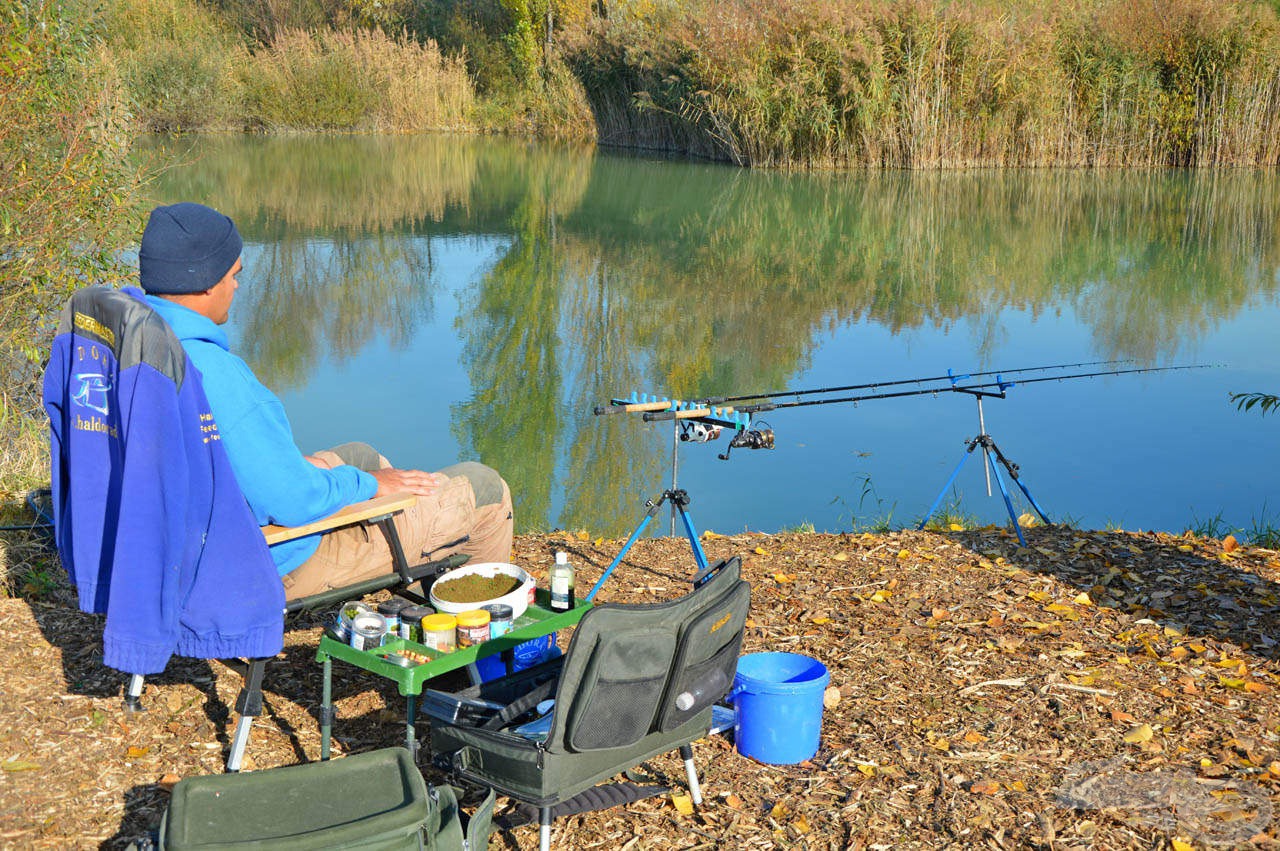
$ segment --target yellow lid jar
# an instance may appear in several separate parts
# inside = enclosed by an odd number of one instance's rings
[[[477,645],[489,640],[490,636],[490,613],[481,609],[463,611],[456,615],[457,624],[456,633],[456,643],[459,648]]]
[[[441,613],[426,616],[421,619],[422,644],[441,653],[453,652],[456,648],[456,632],[457,622],[453,615]]]

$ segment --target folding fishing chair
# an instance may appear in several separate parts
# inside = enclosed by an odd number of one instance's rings
[[[349,506],[329,517],[297,527],[258,527],[236,484],[194,368],[171,329],[141,298],[141,293],[92,286],[74,293],[65,308],[44,383],[45,406],[50,417],[53,506],[58,552],[78,591],[82,610],[108,614],[104,645],[115,624],[148,617],[178,622],[161,644],[141,649],[137,669],[155,671],[171,654],[194,655],[189,648],[212,646],[247,659],[244,686],[235,704],[239,719],[227,763],[230,773],[239,769],[254,718],[260,714],[265,663],[282,647],[284,613],[317,608],[389,588],[424,603],[408,586],[466,560],[463,555],[410,568],[392,518],[415,502],[414,496],[390,495]],[[358,523],[376,524],[389,541],[396,572],[286,603],[267,545]],[[200,639],[198,629],[216,637],[236,607],[250,607],[257,615],[249,638]],[[201,595],[218,600],[197,629],[182,620],[186,599]],[[251,562],[233,588],[220,579],[218,557],[232,553]],[[144,674],[132,673],[125,695],[126,709],[140,710]],[[156,499],[165,500],[163,509],[147,509]],[[138,584],[147,585],[147,597],[139,597]]]
[[[710,731],[713,705],[727,693],[733,680],[750,601],[750,585],[741,579],[738,558],[716,564],[699,574],[694,591],[677,600],[655,604],[602,604],[585,613],[564,656],[535,667],[460,691],[454,697],[467,708],[482,707],[481,700],[506,707],[482,721],[474,712],[440,713],[431,715],[431,741],[436,764],[461,780],[493,788],[539,813],[541,851],[548,850],[553,817],[600,809],[648,796],[631,784],[594,785],[659,753],[679,749],[685,764],[692,800],[700,804],[701,795],[690,744]],[[545,734],[528,717],[538,704],[554,696]],[[650,788],[648,795],[666,791]]]

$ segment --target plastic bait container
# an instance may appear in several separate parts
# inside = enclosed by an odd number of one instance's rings
[[[441,653],[450,653],[456,649],[456,633],[457,625],[456,618],[452,615],[442,613],[425,616],[421,619],[422,644]]]

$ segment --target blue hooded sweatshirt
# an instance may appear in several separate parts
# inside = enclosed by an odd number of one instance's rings
[[[204,390],[217,421],[221,439],[242,492],[259,525],[276,524],[292,527],[320,519],[347,505],[374,497],[378,485],[372,475],[351,466],[340,466],[330,470],[318,468],[306,460],[294,442],[292,430],[281,401],[259,381],[242,359],[232,354],[224,330],[208,318],[168,300],[148,295],[145,300],[171,327],[202,378]],[[321,536],[317,534],[270,546],[270,551],[280,576],[288,573],[308,559],[318,548]]]
[[[270,657],[282,648],[284,591],[264,539],[238,487],[197,372],[167,325],[145,304],[140,291],[93,287],[75,292],[63,314],[44,379],[44,404],[50,419],[51,467],[56,536],[61,560],[77,589],[82,610],[106,614],[103,662],[122,671],[143,675],[161,672],[172,654],[201,658]]]

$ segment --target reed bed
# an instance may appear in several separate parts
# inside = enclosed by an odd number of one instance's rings
[[[473,94],[462,58],[443,56],[434,42],[417,43],[406,35],[394,37],[377,30],[308,32],[291,29],[278,35],[266,48],[253,52],[240,81],[245,93],[247,121],[268,128],[360,130],[402,132],[467,128]]]
[[[603,141],[673,150],[749,165],[790,167],[1161,166],[1276,165],[1280,160],[1280,29],[1273,6],[1238,0],[1177,0],[1156,4],[1126,0],[1013,3],[1008,0],[895,0],[886,4],[863,0],[700,0],[681,4],[626,3],[611,5],[610,16],[576,31],[567,58],[584,83]]]

